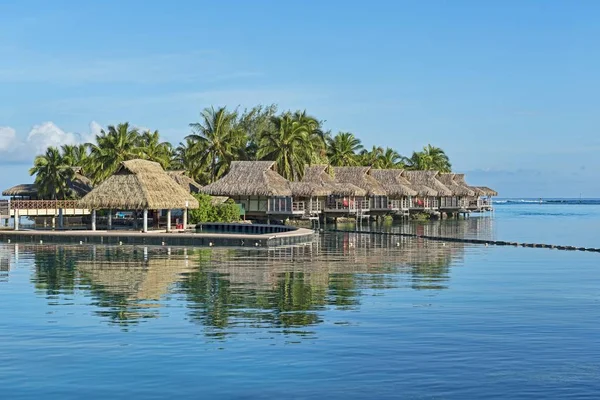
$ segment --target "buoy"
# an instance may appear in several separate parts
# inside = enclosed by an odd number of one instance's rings
[[[209,247],[212,247],[213,245],[213,243],[211,242],[209,242]]]
[[[122,245],[123,244],[122,241],[119,241],[119,245]]]
[[[259,245],[258,241],[257,243],[256,241],[255,246],[258,247]]]
[[[84,243],[81,241],[79,241],[79,244],[82,245]]]
[[[160,245],[165,246],[165,242],[164,241],[160,243],[162,244]]]
[[[43,244],[43,240],[40,240],[40,244]]]
[[[10,244],[11,242],[11,240],[9,238],[7,243]]]

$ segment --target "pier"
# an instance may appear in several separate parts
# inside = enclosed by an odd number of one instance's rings
[[[94,231],[86,230],[76,231],[72,230],[64,231],[22,230],[20,231],[0,230],[0,242],[6,243],[71,244],[139,245],[196,247],[226,246],[241,247],[272,247],[305,243],[313,241],[314,231],[302,228],[269,226],[277,230],[267,229],[268,225],[244,224],[222,224],[221,228],[213,224],[208,232],[181,232],[151,231],[146,233],[127,231]]]

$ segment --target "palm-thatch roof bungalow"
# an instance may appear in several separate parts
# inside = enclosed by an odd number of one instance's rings
[[[290,216],[303,214],[304,210],[300,209],[298,204],[294,204],[292,190],[288,181],[275,171],[275,161],[233,161],[228,173],[217,181],[205,186],[200,190],[204,193],[215,196],[226,196],[233,199],[237,203],[242,205],[246,216],[253,217],[264,217],[270,215]]]
[[[493,197],[498,196],[498,192],[488,187],[484,186],[474,186],[473,188],[480,192],[483,196],[489,197]]]
[[[408,211],[410,207],[412,195],[413,196],[419,195],[417,191],[411,187],[411,183],[407,179],[402,176],[403,171],[398,169],[371,169],[369,172],[371,176],[375,178],[383,187],[387,193],[392,210],[397,211]]]
[[[73,198],[81,198],[91,191],[93,186],[91,180],[81,174],[81,170],[78,166],[73,168],[74,173],[73,178],[67,180],[67,186]],[[11,197],[12,199],[33,200],[40,199],[39,192],[36,184],[20,184],[7,189],[2,192],[3,196]]]
[[[453,192],[453,196],[440,197],[440,209],[449,210],[459,210],[463,209],[465,210],[469,207],[470,200],[475,198],[476,192],[471,188],[456,179],[457,174],[451,173],[441,173],[437,175],[437,179]]]
[[[364,197],[367,192],[363,189],[348,183],[339,183],[334,180],[330,173],[331,169],[326,165],[319,164],[305,167],[303,178],[301,182],[291,182],[291,187],[295,198],[305,200],[312,214],[318,214],[324,210],[329,206],[335,210],[350,209],[350,203],[354,204],[356,197]],[[344,197],[346,200],[346,206],[344,206]],[[336,203],[339,207],[335,207]]]
[[[437,210],[439,207],[439,199],[442,197],[452,196],[453,192],[441,182],[437,178],[439,171],[404,171],[403,175],[411,184],[413,188],[419,193],[418,196],[413,199],[413,204],[411,204],[411,209]]]
[[[362,211],[381,212],[390,212],[389,200],[385,188],[379,181],[369,174],[371,167],[357,166],[359,167],[334,167],[334,178],[337,183],[348,184],[352,184],[366,191],[366,195],[369,199],[360,202]]]
[[[147,230],[147,220],[148,210],[168,210],[168,216],[167,229],[170,230],[170,210],[179,209],[198,208],[198,202],[191,194],[173,180],[162,168],[159,163],[143,160],[130,160],[122,163],[115,173],[94,189],[79,201],[80,207],[92,210],[92,229],[95,230],[95,210],[103,209],[132,210],[143,210],[144,216],[143,221],[145,233]],[[186,225],[187,214],[184,210],[184,225]],[[111,213],[109,213],[109,228],[111,225]]]
[[[493,209],[491,197],[498,196],[498,192],[488,187],[482,186],[471,186],[466,183],[464,174],[455,174],[455,180],[460,184],[469,188],[475,192],[475,199],[470,200],[469,209],[473,211],[490,211]]]
[[[167,174],[177,183],[190,193],[199,193],[202,187],[201,185],[188,176],[187,176],[185,171],[167,171]]]

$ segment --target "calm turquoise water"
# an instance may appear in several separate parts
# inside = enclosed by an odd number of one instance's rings
[[[592,253],[441,243],[369,235],[325,234],[309,246],[269,250],[243,249],[181,249],[117,247],[47,246],[0,244],[0,379],[2,399],[162,399],[171,397],[192,398],[451,398],[598,398],[600,386],[600,255]],[[600,247],[600,205],[498,205],[495,217],[389,227],[385,229],[436,232],[448,235],[593,246]]]

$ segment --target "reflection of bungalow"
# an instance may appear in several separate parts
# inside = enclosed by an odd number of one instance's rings
[[[345,184],[351,184],[360,188],[366,191],[366,198],[357,198],[355,207],[359,213],[387,213],[391,212],[388,196],[382,184],[368,173],[371,167],[334,167],[334,178],[336,183]]]
[[[440,173],[436,178],[454,193],[451,197],[440,197],[440,210],[451,212],[454,211],[466,212],[469,206],[470,200],[475,198],[476,192],[456,179],[457,174],[451,173]]]
[[[80,173],[81,168],[73,167],[74,175],[72,179],[67,180],[67,185],[73,197],[80,198],[84,196],[92,190],[92,182],[86,177]],[[37,186],[34,184],[20,184],[3,191],[1,195],[9,197],[13,200],[36,200],[40,198]]]
[[[346,214],[356,213],[357,210],[356,205],[363,200],[366,194],[366,190],[360,188],[350,183],[337,183],[329,173],[327,165],[315,165],[306,167],[302,181],[297,183],[292,183],[292,190],[296,192],[302,189],[311,192],[311,204],[315,202],[318,203],[318,209],[333,214],[337,214],[341,213]]]
[[[407,179],[402,176],[403,171],[398,169],[371,169],[369,173],[373,177],[379,182],[381,183],[389,198],[390,207],[393,212],[398,213],[407,214],[410,208],[412,201],[412,197],[418,195],[417,191],[411,188],[411,184]]]
[[[171,210],[184,209],[184,222],[186,218],[188,208],[198,208],[198,202],[191,194],[175,182],[162,168],[159,163],[143,160],[130,160],[122,163],[115,173],[86,195],[79,203],[81,207],[92,210],[92,230],[96,229],[96,210],[109,210],[108,217],[109,230],[112,226],[112,210],[143,210],[143,231],[147,232],[148,210],[167,210],[167,230],[170,230],[171,216]]]
[[[301,216],[305,214],[304,204],[293,200],[293,194],[289,182],[275,171],[275,161],[235,161],[231,163],[229,172],[219,180],[202,188],[201,192],[216,196],[227,196],[243,206],[247,217],[266,217],[270,216],[279,217]]]
[[[404,171],[403,176],[411,183],[411,187],[419,193],[413,200],[413,204],[411,204],[411,210],[419,211],[420,210],[428,210],[435,211],[439,210],[440,204],[440,198],[445,197],[451,197],[454,193],[437,179],[439,172],[435,171]]]

